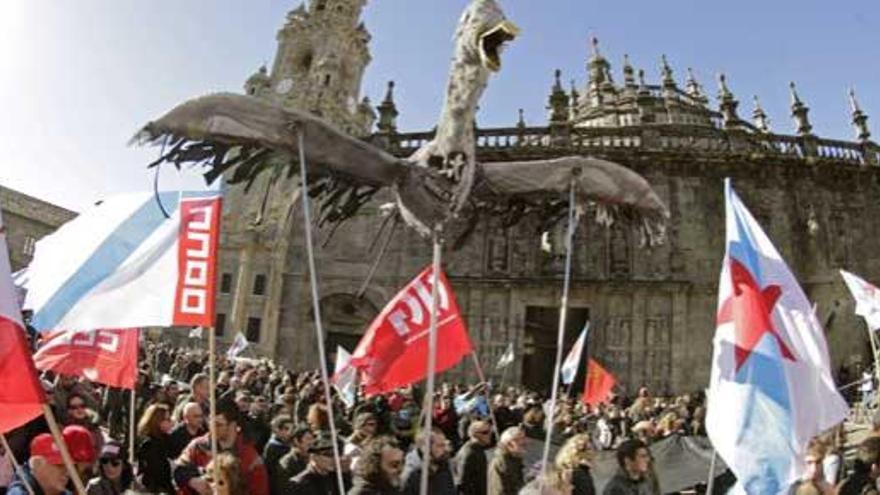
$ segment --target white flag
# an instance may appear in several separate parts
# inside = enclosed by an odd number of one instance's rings
[[[841,269],[841,274],[856,302],[855,313],[863,317],[872,331],[880,329],[880,289],[857,276]]]
[[[227,358],[234,358],[238,356],[249,344],[245,336],[240,332],[236,336],[232,344],[227,351]]]
[[[566,385],[571,385],[574,381],[583,351],[584,346],[588,333],[590,325],[588,321],[578,339],[570,351],[561,368],[562,383]]]
[[[509,344],[506,350],[499,359],[496,365],[496,369],[501,369],[505,368],[514,362],[515,358],[514,353],[513,343],[509,343]]]
[[[356,398],[356,389],[357,369],[349,365],[352,356],[342,346],[337,346],[334,374],[331,381],[342,399],[349,408],[354,406]]]
[[[189,334],[189,338],[194,339],[201,339],[203,334],[202,331],[202,327],[195,327],[193,328],[192,328]]]

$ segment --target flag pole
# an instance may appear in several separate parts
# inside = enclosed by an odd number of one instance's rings
[[[335,421],[335,417],[328,374],[324,342],[316,268],[312,237],[306,159],[304,148],[304,132],[301,126],[298,130],[298,138],[300,169],[300,173],[302,184],[300,194],[302,199],[305,239],[308,260],[315,327],[320,365],[325,399],[330,426],[337,480],[340,494],[346,493],[344,483]]]
[[[873,357],[874,367],[874,374],[877,380],[877,387],[872,387],[872,390],[880,386],[880,365],[878,365],[878,344],[876,336],[870,325],[866,320],[865,322],[867,331],[869,335],[869,339],[871,344]],[[877,401],[876,390],[875,392],[875,402]]]
[[[429,337],[427,364],[427,388],[424,400],[425,421],[423,453],[422,460],[420,486],[420,495],[428,495],[429,470],[431,462],[432,427],[437,344],[438,308],[438,287],[440,283],[439,277],[441,266],[442,251],[440,237],[442,229],[438,224],[434,229],[433,236],[433,258]]]
[[[2,446],[5,452],[12,464],[16,473],[21,480],[30,495],[35,495],[35,492],[24,473],[20,465],[13,454],[7,441],[5,434],[0,434],[0,441],[2,441]]]
[[[713,452],[712,457],[710,462],[709,475],[707,482],[706,494],[711,495],[713,492],[714,485],[715,471],[717,459],[717,451],[713,447]]]
[[[129,451],[128,455],[129,463],[132,467],[135,463],[135,439],[136,403],[136,393],[138,374],[138,365],[139,351],[135,357],[135,373],[136,371],[135,381],[130,392],[129,430]],[[140,329],[135,329],[135,331],[138,336],[138,345],[140,345]]]
[[[541,464],[541,477],[539,481],[539,486],[543,486],[544,481],[547,471],[547,464],[550,452],[550,448],[554,425],[554,419],[558,395],[559,381],[562,359],[570,283],[571,265],[574,237],[574,232],[576,227],[575,208],[575,185],[576,177],[572,177],[569,194],[569,201],[568,224],[566,238],[566,254],[563,289],[561,303],[557,341],[557,352],[555,364],[553,371],[553,381],[547,429]]]
[[[218,454],[218,442],[216,428],[216,414],[217,410],[216,397],[216,379],[217,375],[216,364],[216,335],[215,328],[212,324],[208,329],[209,365],[209,414],[210,418],[209,425],[211,455],[213,470],[212,476],[215,481],[221,479],[220,467],[218,462],[216,462]],[[216,493],[216,489],[212,486],[212,493]]]
[[[479,379],[486,387],[487,393],[487,404],[496,438],[500,440],[500,434],[498,424],[494,412],[491,399],[491,395],[489,393],[489,386],[476,353],[474,350],[471,354]]]
[[[69,476],[72,481],[77,492],[82,495],[86,493],[84,486],[71,456],[55,417],[48,403],[42,404],[43,412],[48,424],[51,433],[60,451]]]

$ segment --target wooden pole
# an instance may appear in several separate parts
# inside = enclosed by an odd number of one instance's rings
[[[43,404],[43,412],[46,419],[52,435],[60,451],[69,476],[73,483],[78,494],[85,495],[86,491],[66,444],[53,412],[48,404]]]
[[[305,238],[310,277],[310,282],[321,375],[330,426],[337,481],[340,495],[346,493],[341,464],[339,445],[335,423],[335,415],[332,400],[324,342],[318,287],[317,274],[312,237],[306,159],[304,148],[304,136],[303,131],[300,127],[298,134],[298,139],[302,190],[300,194],[302,198]]]
[[[216,378],[217,374],[216,365],[216,341],[215,326],[208,327],[209,361],[209,429],[211,441],[211,455],[213,470],[212,476],[215,481],[221,479],[220,466],[216,461],[218,453],[218,442],[216,428]],[[216,493],[216,482],[212,487],[212,493]]]
[[[553,371],[553,381],[551,394],[550,409],[548,414],[547,429],[541,464],[541,475],[538,486],[543,486],[546,474],[551,442],[554,426],[554,419],[558,394],[559,382],[562,359],[570,284],[571,265],[574,237],[574,233],[576,226],[575,203],[575,178],[573,177],[570,185],[569,200],[568,224],[566,238],[566,255],[563,288],[561,302],[557,341],[557,352],[555,365]]]
[[[431,459],[432,428],[435,380],[437,341],[438,313],[439,313],[438,290],[440,279],[442,248],[440,240],[441,228],[438,224],[433,231],[433,255],[432,280],[429,337],[427,363],[427,379],[426,394],[424,400],[425,421],[423,453],[421,470],[420,489],[420,495],[428,495],[428,487]]]
[[[17,461],[11,450],[6,438],[5,434],[0,434],[0,440],[5,451],[13,466],[16,473],[21,480],[29,494],[30,495],[35,495],[35,493],[19,463]]]
[[[479,378],[486,388],[487,405],[492,422],[493,429],[496,435],[496,439],[500,440],[500,432],[497,420],[495,416],[491,398],[492,399],[488,383],[475,351],[471,355]]]
[[[128,456],[130,465],[134,466],[135,462],[135,438],[136,424],[135,426],[136,418],[136,400],[137,376],[136,374],[135,382],[130,392],[129,431],[129,451]],[[136,358],[135,369],[137,374],[138,366],[137,359],[139,354],[136,354]],[[140,330],[135,330],[139,337]]]

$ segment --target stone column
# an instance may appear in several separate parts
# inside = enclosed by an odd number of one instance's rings
[[[247,316],[247,311],[250,282],[252,275],[252,266],[253,254],[257,247],[258,234],[253,229],[247,229],[242,236],[242,244],[240,249],[239,264],[232,304],[231,317],[230,321],[231,325],[232,336],[238,332],[243,332],[245,323]]]

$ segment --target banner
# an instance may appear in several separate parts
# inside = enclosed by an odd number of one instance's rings
[[[215,192],[163,192],[157,196],[150,193],[123,194],[108,198],[80,215],[37,243],[34,258],[27,271],[25,308],[33,310],[32,324],[37,330],[46,332],[108,328],[130,328],[146,326],[212,326],[214,313],[215,271],[222,198]],[[162,201],[171,218],[166,218],[157,201]]]
[[[64,375],[82,377],[91,381],[118,388],[133,389],[137,381],[138,329],[105,329],[76,332],[65,331],[48,334],[44,339],[44,344],[33,357],[37,368],[44,371],[53,371]]]
[[[431,296],[432,282],[432,268],[428,267],[394,297],[371,324],[353,354],[351,365],[358,369],[366,394],[373,395],[388,392],[424,379],[427,373],[427,358],[431,309],[433,304]],[[438,298],[438,313],[436,373],[440,373],[456,365],[462,357],[472,352],[472,345],[450,286],[442,271],[439,275]]]
[[[0,434],[4,434],[30,421],[42,413],[42,405],[46,399],[33,362],[26,338],[25,329],[21,319],[21,313],[17,300],[17,294],[12,281],[5,228],[0,211]]]
[[[582,397],[582,401],[591,406],[595,406],[601,403],[609,401],[609,396],[617,382],[614,375],[601,366],[598,362],[591,358],[588,361],[588,365],[584,392]]]
[[[849,409],[837,390],[831,375],[830,364],[824,332],[797,281],[770,240],[733,190],[728,178],[725,182],[726,212],[726,250],[720,276],[717,321],[706,425],[712,443],[738,480],[738,492],[773,495],[786,492],[792,482],[802,475],[808,442],[816,435],[845,420]]]

